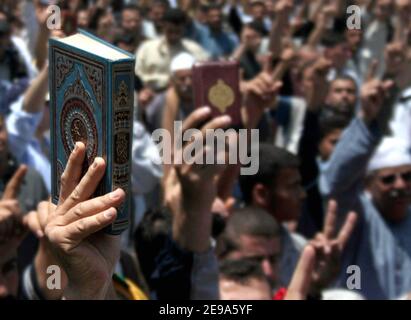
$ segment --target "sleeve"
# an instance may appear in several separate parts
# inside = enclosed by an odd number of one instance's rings
[[[324,175],[324,183],[327,194],[331,196],[337,196],[347,192],[357,192],[357,189],[365,175],[367,164],[379,142],[381,138],[380,130],[373,124],[369,129],[361,119],[355,118],[344,132],[333,153],[328,167]]]
[[[132,186],[134,194],[145,194],[151,191],[161,179],[162,175],[162,168],[160,155],[156,145],[141,123],[135,121],[133,127],[132,158]]]
[[[46,300],[41,291],[39,287],[37,278],[35,270],[33,264],[31,264],[27,266],[23,272],[20,290],[20,298],[24,300]]]
[[[193,253],[181,249],[174,241],[171,235],[166,238],[165,243],[155,260],[155,267],[148,280],[151,290],[151,295],[154,299],[163,300],[190,300],[191,281],[191,277],[190,277],[193,264]]]
[[[299,145],[299,141],[303,131],[304,127],[303,127],[306,108],[305,101],[301,99],[292,99],[291,108],[291,113],[290,126],[288,136],[286,149],[293,154],[297,154]]]
[[[300,170],[304,186],[308,185],[317,178],[318,173],[318,169],[316,159],[318,152],[318,146],[320,138],[319,117],[319,113],[308,110],[305,114],[303,126],[303,130],[300,138],[298,152],[299,157],[301,161],[301,165]]]
[[[153,297],[160,300],[168,299],[175,300],[215,300],[219,299],[218,281],[218,264],[217,259],[214,253],[214,248],[212,245],[209,251],[202,253],[193,253],[180,248],[170,235],[166,240],[165,244],[156,259],[156,264],[154,270],[151,274],[149,281]]]
[[[214,248],[212,245],[207,252],[203,253],[198,253],[194,254],[193,259],[193,264],[191,274],[191,289],[190,296],[191,300],[219,300],[219,294],[218,277],[219,271],[217,258],[214,252]]]
[[[34,135],[38,125],[42,117],[42,113],[28,113],[22,110],[22,106],[24,97],[22,96],[11,106],[11,112],[7,118],[6,123],[8,134],[8,138],[10,149],[13,154],[19,162],[24,162],[22,159],[25,153],[27,146],[30,142],[30,140]]]

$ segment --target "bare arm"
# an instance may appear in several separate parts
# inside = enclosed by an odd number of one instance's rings
[[[43,110],[45,102],[45,97],[48,91],[48,65],[45,65],[37,77],[33,81],[27,90],[24,97],[23,104],[23,110],[29,113],[37,113]]]

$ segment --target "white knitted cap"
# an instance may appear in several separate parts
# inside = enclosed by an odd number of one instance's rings
[[[187,70],[191,69],[196,62],[196,60],[194,56],[186,52],[182,52],[174,57],[171,62],[170,69],[171,73],[175,73],[176,71]]]
[[[368,165],[367,172],[369,173],[373,171],[385,168],[406,165],[411,165],[411,160],[410,145],[405,140],[395,137],[385,137],[382,141],[375,152],[370,161]]]

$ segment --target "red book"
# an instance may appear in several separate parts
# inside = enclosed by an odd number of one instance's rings
[[[193,82],[194,102],[196,108],[207,106],[211,107],[213,111],[211,116],[217,117],[225,114],[231,116],[233,128],[242,126],[240,107],[241,109],[241,96],[239,86],[239,64],[236,62],[204,62],[195,64],[193,68]]]

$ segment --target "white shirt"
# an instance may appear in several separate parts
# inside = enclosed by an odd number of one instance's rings
[[[405,141],[409,141],[411,146],[411,102],[411,87],[410,87],[403,91],[395,106],[393,117],[390,123],[390,128],[393,136],[403,139]]]

